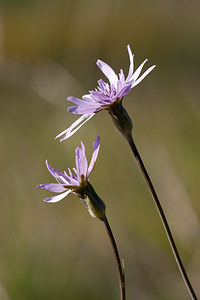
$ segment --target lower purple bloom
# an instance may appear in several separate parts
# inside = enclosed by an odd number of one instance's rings
[[[100,146],[100,137],[98,136],[93,144],[93,152],[91,161],[89,165],[85,154],[85,146],[81,141],[81,148],[77,147],[75,150],[76,156],[76,168],[73,169],[74,173],[68,168],[68,175],[66,171],[62,172],[51,167],[47,160],[46,162],[47,168],[54,178],[56,179],[57,183],[52,183],[42,184],[38,185],[38,188],[42,188],[48,190],[52,192],[59,193],[59,195],[53,196],[45,199],[44,201],[54,203],[60,201],[70,193],[76,193],[80,198],[84,198],[87,193],[86,188],[89,176],[94,168],[97,158]]]

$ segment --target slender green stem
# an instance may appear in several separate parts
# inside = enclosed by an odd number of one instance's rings
[[[132,135],[130,135],[126,137],[126,138],[135,157],[138,163],[142,173],[148,185],[152,195],[155,204],[158,210],[161,219],[165,230],[173,253],[177,264],[184,281],[189,293],[191,297],[191,299],[196,300],[198,299],[194,291],[189,279],[185,270],[182,262],[175,244],[171,231],[166,218],[160,202],[152,183],[150,178],[144,165],[139,153],[133,140]]]
[[[109,224],[107,219],[106,216],[104,220],[101,221],[104,223],[106,231],[110,240],[111,244],[114,254],[116,260],[119,277],[119,281],[121,297],[121,300],[125,300],[126,299],[125,294],[125,278],[124,274],[122,270],[121,261],[119,255],[119,254],[116,243]]]

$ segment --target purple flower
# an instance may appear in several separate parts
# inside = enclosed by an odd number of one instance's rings
[[[57,183],[50,183],[38,185],[38,188],[42,188],[59,194],[60,195],[53,196],[46,199],[43,201],[54,203],[60,201],[70,193],[74,193],[83,200],[88,194],[90,189],[91,190],[90,186],[88,179],[91,173],[94,168],[97,158],[99,150],[100,144],[100,137],[98,136],[93,144],[93,152],[91,161],[88,167],[88,164],[85,153],[85,146],[81,141],[81,148],[77,147],[75,150],[76,156],[76,170],[74,167],[74,175],[70,169],[68,169],[68,174],[64,171],[63,173],[57,169],[51,168],[50,164],[46,161],[47,168],[54,178],[56,179]]]
[[[101,60],[97,60],[97,65],[108,79],[110,83],[104,82],[101,78],[98,82],[98,86],[95,90],[89,91],[89,94],[82,96],[82,100],[71,96],[66,99],[72,102],[77,106],[68,107],[68,111],[75,114],[82,114],[82,116],[77,120],[67,129],[63,131],[63,132],[56,136],[56,138],[60,138],[60,142],[68,138],[75,133],[78,129],[98,112],[104,109],[107,109],[115,103],[121,101],[123,97],[129,93],[131,89],[141,82],[155,67],[155,65],[149,68],[140,76],[140,74],[144,65],[147,61],[147,59],[134,71],[134,56],[131,50],[129,44],[127,47],[130,61],[130,65],[128,75],[126,80],[122,68],[118,76],[110,66]]]

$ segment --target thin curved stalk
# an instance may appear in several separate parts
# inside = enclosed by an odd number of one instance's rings
[[[174,240],[168,223],[163,210],[160,202],[153,185],[139,153],[134,142],[131,134],[126,137],[126,138],[134,155],[144,177],[147,183],[158,211],[164,227],[168,239],[173,253],[177,264],[184,281],[192,300],[198,300],[198,299],[194,291],[186,272],[180,257]]]
[[[104,223],[106,231],[110,240],[110,241],[114,254],[117,266],[119,278],[120,292],[121,296],[121,300],[125,300],[126,299],[125,294],[125,278],[120,259],[119,254],[116,243],[109,224],[107,219],[106,216],[104,220],[101,221]]]

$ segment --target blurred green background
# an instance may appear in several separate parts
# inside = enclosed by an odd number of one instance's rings
[[[56,135],[72,124],[76,117],[66,111],[69,104],[64,100],[71,95],[78,97],[95,88],[97,80],[104,77],[96,65],[98,58],[110,64],[117,73],[121,67],[127,73],[129,62],[126,46],[130,44],[135,56],[135,65],[139,66],[145,58],[149,59],[143,70],[156,63],[156,69],[124,99],[124,104],[134,123],[134,138],[162,202],[183,261],[196,292],[200,296],[200,228],[199,224],[200,212],[200,98],[199,74],[200,64],[200,37],[199,0],[157,0],[153,1],[141,0],[82,0],[41,0],[23,1],[5,0],[0,5],[0,153],[1,180],[0,223],[0,300],[80,299],[84,300],[119,299],[118,279],[113,254],[102,223],[90,217],[80,200],[73,195],[56,204],[43,203],[43,199],[53,194],[36,188],[37,184],[54,181],[45,166],[45,158],[52,166],[62,170],[74,167],[74,149],[82,140],[86,146],[88,161],[92,153],[92,143],[97,135],[101,135],[101,147],[96,167],[90,180],[97,192],[107,205],[107,215],[117,241],[121,257],[125,259],[127,292],[127,299],[152,300],[185,300],[190,299],[175,262],[157,212],[145,183],[125,140],[117,133],[108,114],[104,111],[98,114],[78,131],[75,135],[65,142],[53,141]]]

